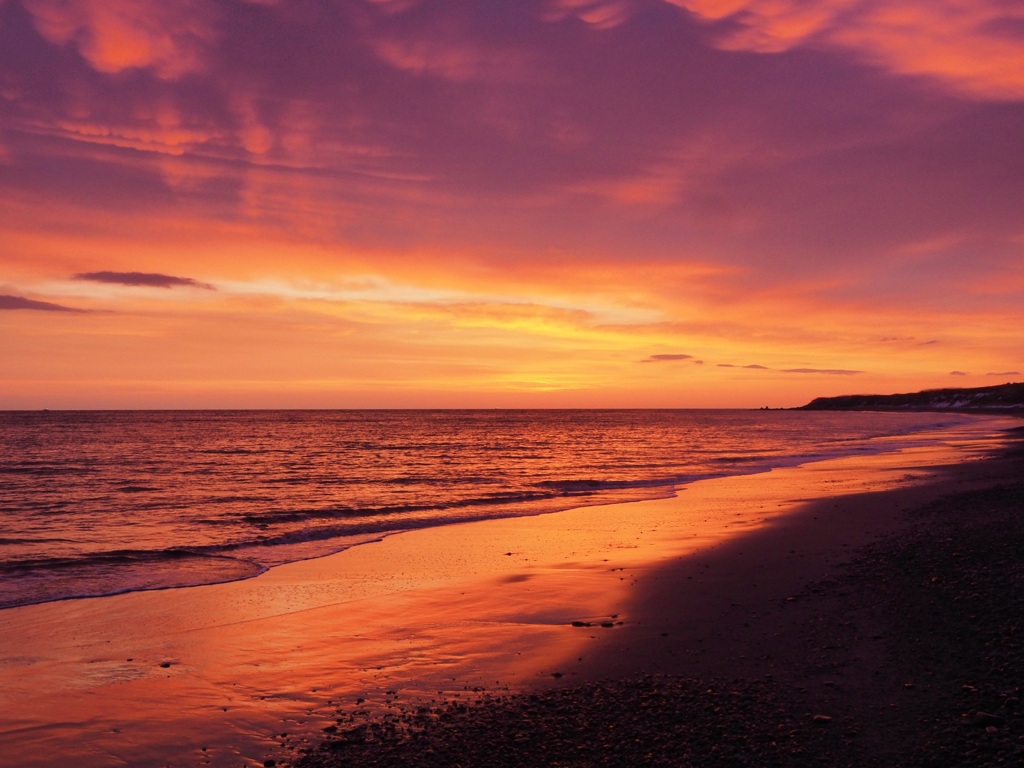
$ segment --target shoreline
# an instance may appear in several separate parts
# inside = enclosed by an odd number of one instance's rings
[[[720,675],[727,671],[769,675],[786,661],[778,658],[760,660],[745,651],[752,645],[764,643],[779,628],[763,616],[766,606],[782,606],[791,614],[798,614],[799,597],[808,584],[827,580],[843,570],[855,553],[880,541],[904,534],[916,510],[962,492],[981,489],[1013,479],[1019,468],[1012,443],[999,455],[979,459],[967,457],[957,463],[937,467],[935,475],[920,485],[909,476],[907,484],[813,499],[746,536],[721,541],[696,557],[682,557],[649,574],[640,585],[641,595],[634,608],[637,619],[613,650],[593,665],[603,674],[629,675],[644,672],[630,663],[629,644],[654,648],[653,637],[669,631],[689,651],[684,660],[664,648],[655,656],[644,659],[665,671]],[[695,617],[716,628],[712,637],[690,618]],[[680,590],[683,584],[699,585],[697,590]],[[724,593],[732,596],[728,602],[718,598]],[[1024,440],[1024,430],[1016,439]],[[813,465],[804,468],[815,473]]]
[[[1024,657],[1024,640],[1016,630],[1023,608],[1018,554],[1024,541],[1024,427],[1007,432],[1011,440],[998,456],[948,465],[929,484],[818,500],[748,536],[726,541],[695,558],[683,558],[649,574],[633,623],[616,630],[616,638],[569,684],[518,696],[489,698],[474,706],[446,705],[429,711],[403,712],[395,724],[374,725],[350,713],[339,721],[339,732],[296,764],[305,768],[340,766],[442,766],[458,758],[468,765],[572,764],[576,765],[937,766],[1010,764],[1024,758],[1024,718],[1018,672]],[[803,558],[782,543],[806,547]]]
[[[850,457],[760,474],[717,479],[686,486],[676,498],[605,507],[588,507],[544,516],[469,523],[398,535],[335,555],[278,567],[255,579],[221,585],[29,606],[13,610],[0,676],[10,694],[10,714],[0,745],[22,765],[50,765],[54,752],[81,765],[104,765],[112,754],[128,763],[260,765],[265,758],[287,765],[355,705],[384,717],[411,702],[430,708],[441,701],[467,702],[487,691],[539,691],[585,683],[615,670],[608,660],[632,658],[621,650],[673,637],[674,630],[636,599],[661,584],[682,583],[686,576],[669,572],[688,552],[722,553],[721,536],[743,533],[735,542],[785,527],[802,497],[834,498],[875,488],[927,487],[936,462],[959,460],[980,446],[933,446],[900,453]],[[700,516],[704,534],[693,538],[685,512]]]
[[[423,506],[423,517],[404,520],[401,504],[375,524],[364,516],[373,509],[354,507],[358,524],[347,530],[348,522],[304,529],[271,529],[270,545],[261,544],[262,528],[235,532],[222,540],[207,527],[221,518],[199,521],[195,540],[173,536],[160,548],[158,535],[148,542],[140,541],[130,527],[116,526],[108,536],[97,539],[106,545],[56,553],[52,564],[43,548],[21,568],[16,558],[9,563],[0,593],[0,610],[63,600],[113,596],[139,591],[196,587],[252,578],[269,569],[292,562],[326,556],[384,537],[431,527],[499,518],[543,515],[583,507],[635,502],[675,496],[681,487],[725,476],[764,472],[832,459],[861,452],[886,452],[935,440],[953,431],[983,429],[1006,419],[976,415],[964,420],[949,420],[946,414],[934,414],[942,419],[928,424],[878,425],[878,433],[858,432],[852,444],[847,440],[820,440],[792,454],[767,453],[744,456],[740,445],[702,464],[680,465],[663,478],[583,480],[569,472],[563,479],[540,483],[553,496],[537,499],[520,487],[521,497],[475,498],[464,504]],[[81,534],[87,542],[106,526],[98,525],[91,530],[75,531],[72,517],[70,537]],[[131,492],[147,490],[146,481],[137,477]],[[141,504],[155,502],[142,497]]]

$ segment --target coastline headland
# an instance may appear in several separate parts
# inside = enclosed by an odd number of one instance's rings
[[[942,411],[1017,414],[1024,413],[1024,383],[1008,383],[994,386],[971,388],[942,388],[902,394],[878,395],[847,395],[816,398],[798,410],[837,410]]]

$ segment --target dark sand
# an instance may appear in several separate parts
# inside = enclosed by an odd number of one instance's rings
[[[753,533],[642,573],[625,625],[576,627],[578,633],[605,633],[595,652],[532,694],[485,694],[474,703],[455,701],[424,706],[392,700],[386,709],[341,709],[322,746],[298,761],[301,766],[579,766],[604,765],[739,766],[973,766],[1024,765],[1024,707],[1021,702],[1024,643],[1024,453],[1017,443],[1001,457],[952,465],[929,485],[820,500]]]

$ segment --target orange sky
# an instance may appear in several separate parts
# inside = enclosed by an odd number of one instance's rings
[[[0,408],[275,407],[792,407],[819,395],[997,384],[1024,376],[1024,7],[995,0],[544,0],[180,0],[0,0]]]

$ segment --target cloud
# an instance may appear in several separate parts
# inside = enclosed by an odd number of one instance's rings
[[[756,364],[750,364],[742,366],[747,369],[770,370],[768,367],[762,365]]]
[[[18,296],[10,295],[0,295],[0,310],[31,310],[55,312],[85,313],[90,310],[79,309],[65,306],[49,302],[34,300]]]
[[[161,288],[184,287],[192,287],[207,290],[216,290],[213,285],[197,281],[191,278],[173,276],[156,273],[100,271],[99,272],[79,273],[74,275],[74,279],[95,282],[126,285],[136,287],[156,287]]]
[[[74,45],[85,60],[99,73],[114,74],[129,69],[152,69],[161,79],[170,80],[202,70],[204,55],[216,39],[214,6],[203,0],[179,0],[173,4],[158,0],[25,0],[24,5],[31,15],[38,33],[57,46]]]
[[[966,376],[970,374],[967,372],[955,370],[951,371],[949,375],[954,376]]]
[[[639,361],[643,363],[650,363],[667,362],[689,360],[693,359],[693,355],[683,354],[655,354],[646,359]]]
[[[1020,371],[1007,371],[1003,372],[990,372],[985,375],[990,376],[997,376],[1001,377],[1008,376],[1016,376],[1020,375]]]
[[[575,17],[597,29],[611,29],[620,25],[629,18],[631,9],[629,3],[624,0],[553,0],[543,17],[547,21],[556,22],[571,17]]]
[[[751,50],[763,53],[779,53],[799,47],[838,47],[855,52],[869,62],[899,74],[927,76],[946,83],[963,92],[985,98],[1010,99],[1024,97],[1024,70],[1019,66],[1024,10],[1020,5],[996,0],[895,0],[881,3],[874,0],[847,0],[831,3],[808,3],[803,0],[665,0],[717,25],[719,47],[729,50]]]
[[[379,58],[397,69],[419,76],[431,76],[456,82],[487,81],[515,81],[524,79],[528,75],[529,65],[516,51],[504,50],[496,46],[478,45],[463,38],[445,38],[435,35],[402,39],[390,38],[373,41],[373,49]]]
[[[206,142],[223,139],[223,130],[219,135],[210,131],[182,126],[178,117],[168,108],[165,113],[154,117],[152,121],[139,124],[95,121],[70,118],[61,119],[57,125],[60,135],[66,138],[87,143],[178,156],[197,150]]]
[[[940,342],[936,339],[932,339],[928,341],[919,341],[913,336],[886,336],[879,340],[884,344],[891,344],[905,342],[914,342],[913,346],[924,347],[932,346]]]
[[[862,374],[865,371],[840,369],[827,369],[805,368],[799,368],[795,369],[787,369],[782,372],[788,373],[811,374],[840,375],[846,376]]]

